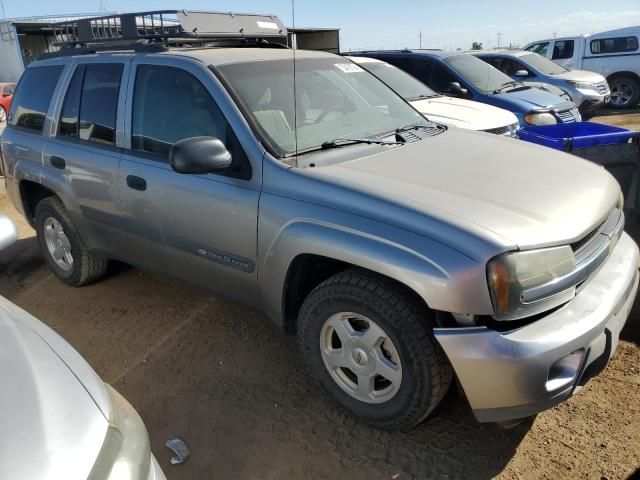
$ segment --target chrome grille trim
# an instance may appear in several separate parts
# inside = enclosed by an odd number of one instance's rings
[[[557,112],[557,116],[558,116],[562,123],[573,123],[581,121],[581,116],[577,108],[571,108],[573,109],[563,111],[561,112]]]
[[[594,86],[597,92],[604,95],[610,93],[610,90],[607,82],[605,81],[594,84]]]

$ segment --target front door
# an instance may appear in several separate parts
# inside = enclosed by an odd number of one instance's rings
[[[162,64],[141,56],[132,65],[129,90],[131,98],[128,130],[130,147],[125,149],[119,171],[119,183],[125,228],[130,236],[130,251],[133,261],[147,267],[160,270],[197,283],[223,294],[249,301],[257,296],[256,252],[257,248],[257,224],[260,184],[252,175],[250,164],[233,130],[207,87],[207,72],[190,63],[180,66]],[[202,136],[221,139],[233,157],[232,171],[218,174],[178,174],[169,165],[169,153],[172,145],[182,139]]]

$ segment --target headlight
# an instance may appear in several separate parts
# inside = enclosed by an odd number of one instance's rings
[[[110,414],[109,425],[103,445],[89,477],[96,480],[118,480],[122,479],[133,480],[146,480],[149,474],[150,462],[150,448],[148,434],[143,422],[133,407],[116,391],[108,385],[106,386],[110,396]]]
[[[488,263],[487,270],[488,283],[494,308],[494,317],[499,320],[513,320],[537,314],[546,311],[571,299],[575,294],[575,287],[559,291],[553,286],[555,281],[573,272],[576,267],[576,261],[570,245],[536,250],[516,252],[511,252],[497,256]]]
[[[567,79],[567,83],[573,87],[579,89],[594,90],[595,88],[594,84],[589,82],[572,81],[568,80]]]
[[[556,118],[550,113],[537,113],[533,112],[526,115],[524,117],[525,122],[531,125],[553,125],[557,123]]]

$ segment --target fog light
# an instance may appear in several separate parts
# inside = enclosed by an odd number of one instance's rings
[[[550,368],[547,381],[545,385],[547,391],[553,391],[570,384],[576,379],[584,354],[584,350],[580,349],[570,354],[555,362]]]

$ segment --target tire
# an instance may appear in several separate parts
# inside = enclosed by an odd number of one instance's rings
[[[628,109],[637,106],[640,100],[640,85],[638,81],[632,77],[620,76],[609,80],[609,84],[611,92],[611,98],[609,104],[610,108],[619,109]]]
[[[39,245],[49,267],[60,280],[71,286],[77,287],[94,282],[104,276],[108,265],[108,261],[90,252],[84,244],[77,230],[71,221],[63,204],[57,197],[47,197],[39,202],[36,207],[35,224]],[[52,243],[56,252],[63,252],[58,261],[50,249]],[[73,261],[68,261],[67,253]],[[62,236],[59,232],[61,227]]]
[[[303,303],[298,320],[298,341],[308,369],[338,405],[365,423],[381,429],[406,431],[418,424],[432,412],[447,392],[453,377],[452,368],[433,334],[433,314],[390,280],[370,272],[353,269],[338,274],[326,280],[313,290]],[[377,375],[367,385],[366,378],[369,373],[356,374],[370,367],[372,361],[377,366],[373,370],[387,372],[390,365],[394,369],[388,377],[397,379],[400,370],[400,381],[393,382]],[[385,336],[383,342],[370,350],[359,347],[361,339],[378,338],[377,326]],[[356,336],[342,343],[335,325],[343,325]],[[367,396],[359,395],[362,377],[365,392],[373,384],[373,392]],[[347,363],[347,368],[327,366],[334,360]],[[368,327],[359,332],[352,329],[362,327],[368,320]]]

